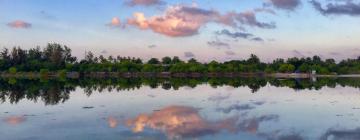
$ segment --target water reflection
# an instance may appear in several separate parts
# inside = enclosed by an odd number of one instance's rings
[[[108,120],[108,124],[110,128],[116,128],[118,124],[118,120],[112,116],[110,116],[109,118],[108,116],[107,122]]]
[[[319,79],[314,82],[309,79],[275,79],[253,78],[211,78],[189,79],[181,79],[177,78],[165,79],[151,79],[133,78],[131,79],[106,79],[102,80],[96,79],[76,79],[60,80],[50,79],[45,81],[41,80],[17,79],[15,83],[9,83],[8,79],[0,79],[0,102],[8,102],[15,104],[24,99],[30,100],[35,102],[42,101],[47,105],[54,105],[65,102],[70,98],[69,94],[77,88],[79,87],[84,90],[84,93],[89,96],[95,91],[101,92],[106,91],[116,91],[118,92],[128,90],[135,90],[147,85],[152,88],[156,88],[160,87],[166,90],[172,89],[177,91],[181,87],[188,89],[188,87],[193,88],[198,85],[207,84],[214,88],[225,85],[233,87],[248,87],[253,93],[257,92],[260,88],[270,85],[276,87],[288,87],[297,90],[309,89],[312,90],[318,90],[325,87],[335,88],[337,85],[342,86],[347,86],[356,88],[360,88],[360,78],[323,78]],[[219,101],[223,98],[229,98],[225,96],[225,97],[214,98],[208,100],[215,100]]]
[[[253,109],[256,107],[249,105],[251,104],[234,104],[230,106],[225,108],[217,108],[217,112],[218,111],[225,113],[229,113],[233,111],[233,110],[240,111],[244,111]]]
[[[26,118],[23,116],[12,116],[5,118],[4,121],[5,122],[8,124],[13,125],[18,125],[26,121]]]
[[[243,119],[238,115],[224,119],[216,121],[209,121],[204,118],[199,114],[199,110],[192,107],[182,106],[169,106],[154,112],[150,114],[141,114],[132,119],[128,119],[126,122],[127,126],[132,128],[133,133],[138,133],[142,132],[147,128],[148,128],[160,131],[166,134],[169,139],[196,138],[209,135],[214,135],[226,131],[232,133],[245,132],[253,134],[257,134],[260,123],[266,121],[276,121],[279,117],[276,115],[269,115],[258,117],[251,118],[247,119]]]
[[[52,80],[44,81],[17,79],[16,83],[0,82],[0,95],[4,102],[0,106],[0,139],[12,140],[27,139],[87,139],[91,140],[104,139],[200,139],[208,140],[217,139],[284,140],[358,140],[360,136],[359,125],[360,109],[358,81],[353,79],[319,79],[315,82],[304,79],[300,80],[292,79],[227,79],[211,80],[193,79],[183,80],[182,87],[176,84],[176,79],[137,79],[77,80],[61,81]],[[254,94],[249,87],[265,87]],[[340,86],[349,86],[344,89]]]
[[[357,128],[353,130],[346,130],[348,129],[342,130],[330,129],[322,136],[321,136],[320,140],[360,140],[360,128]]]

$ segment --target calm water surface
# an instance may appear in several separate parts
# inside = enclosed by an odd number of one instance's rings
[[[237,87],[225,86],[212,87],[208,84],[204,83],[193,88],[185,86],[176,90],[172,89],[166,90],[160,87],[154,88],[147,86],[141,86],[137,89],[120,91],[112,90],[93,91],[90,96],[83,88],[77,87],[65,95],[57,95],[66,100],[50,104],[45,101],[56,97],[48,96],[34,99],[30,99],[29,95],[14,103],[15,97],[5,95],[3,101],[0,105],[0,140],[43,140],[47,139],[56,140],[77,140],[81,139],[92,140],[121,140],[144,139],[148,140],[171,139],[198,139],[263,140],[360,140],[360,88],[346,86],[324,87],[318,90],[311,89],[297,90],[287,87],[277,87],[267,84],[255,92],[246,86]]]

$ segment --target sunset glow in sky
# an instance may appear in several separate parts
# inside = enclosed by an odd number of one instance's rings
[[[49,42],[55,42],[69,46],[75,55],[82,58],[85,51],[91,51],[98,55],[116,55],[140,57],[146,59],[151,57],[178,56],[184,59],[195,58],[204,61],[215,59],[221,61],[232,59],[240,59],[247,58],[252,52],[266,62],[279,57],[301,57],[319,55],[324,58],[334,58],[338,60],[348,58],[354,58],[360,55],[360,0],[221,0],[91,0],[0,0],[0,47],[7,47],[20,46],[24,48],[29,48],[37,46],[44,46]]]

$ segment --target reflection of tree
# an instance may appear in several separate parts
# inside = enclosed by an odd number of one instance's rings
[[[253,93],[258,91],[261,88],[269,84],[276,87],[288,87],[297,90],[309,89],[312,90],[318,90],[324,87],[328,87],[333,88],[337,85],[344,86],[348,86],[356,88],[360,88],[360,78],[319,78],[315,81],[311,81],[310,79],[286,79],[264,78],[209,78],[203,77],[205,78],[127,78],[100,79],[98,78],[76,79],[59,80],[51,79],[45,81],[43,80],[16,79],[16,82],[9,82],[9,81],[14,81],[14,79],[0,79],[0,101],[4,102],[8,100],[11,103],[16,103],[25,98],[35,102],[40,99],[47,105],[53,105],[64,102],[69,99],[69,95],[77,86],[83,89],[86,95],[90,96],[95,91],[101,92],[106,91],[115,91],[119,92],[127,90],[135,90],[140,88],[143,86],[148,86],[152,88],[162,88],[166,90],[172,89],[177,90],[181,87],[190,87],[194,88],[198,85],[206,83],[215,88],[227,85],[227,86],[238,87],[249,87]]]
[[[75,88],[74,86],[68,85],[64,82],[62,82],[50,80],[48,82],[44,83],[37,80],[31,80],[19,79],[16,84],[9,84],[4,80],[0,80],[0,97],[3,103],[7,100],[11,103],[17,103],[21,100],[25,98],[32,101],[37,102],[40,98],[45,104],[46,105],[53,105],[57,104],[61,102],[65,102],[69,97],[70,92],[74,90]]]

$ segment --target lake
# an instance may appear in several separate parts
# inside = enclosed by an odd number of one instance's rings
[[[231,79],[227,78],[205,79],[178,79],[88,79],[46,80],[0,79],[0,140],[36,140],[40,139],[63,140],[77,140],[81,139],[92,140],[136,140],[140,139],[153,140],[170,139],[231,140],[237,139],[248,140],[360,140],[360,79],[356,78],[287,79],[242,78]]]

